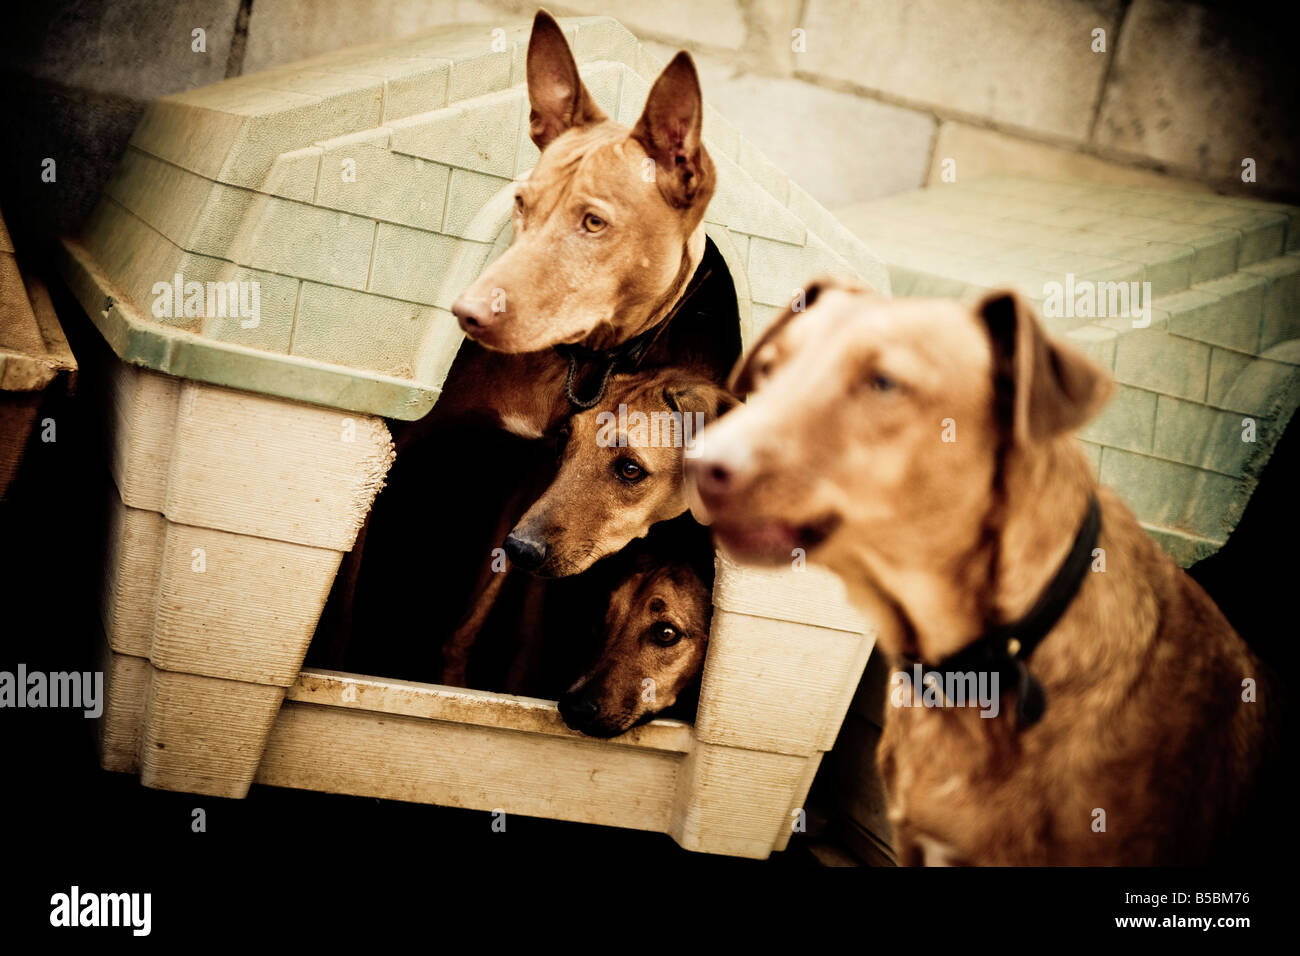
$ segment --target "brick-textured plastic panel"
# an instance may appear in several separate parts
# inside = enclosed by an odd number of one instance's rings
[[[491,201],[536,162],[537,151],[528,138],[524,64],[528,25],[500,33],[489,26],[455,27],[327,55],[166,97],[150,105],[81,238],[65,241],[64,272],[85,309],[122,360],[159,371],[221,385],[399,419],[418,419],[432,407],[462,338],[448,307],[493,253],[509,223],[508,205]],[[887,293],[888,272],[866,247],[710,110],[706,108],[705,139],[719,169],[719,186],[706,220],[729,231],[751,275],[736,283],[754,296],[740,305],[746,333],[754,332],[816,272],[854,273]],[[590,91],[606,113],[627,124],[634,124],[660,66],[616,20],[597,17],[561,20]],[[219,289],[252,289],[260,290],[257,322],[214,298]],[[200,294],[188,307],[190,282]],[[169,294],[180,276],[182,295]]]

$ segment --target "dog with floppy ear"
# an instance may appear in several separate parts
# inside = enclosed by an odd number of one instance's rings
[[[1113,490],[1097,485],[1073,433],[1100,410],[1113,387],[1108,376],[1082,355],[1048,337],[1026,304],[1014,293],[991,294],[973,309],[950,300],[890,300],[829,280],[809,291],[807,311],[780,316],[740,364],[732,384],[748,402],[705,431],[687,471],[720,546],[744,561],[779,565],[797,546],[844,578],[850,594],[879,628],[879,646],[897,660],[878,758],[899,855],[904,862],[999,864],[1174,864],[1207,860],[1228,845],[1272,741],[1278,710],[1260,664],[1202,589],[1164,554]],[[906,693],[917,668],[939,691]],[[992,687],[989,701],[966,699],[975,679]]]

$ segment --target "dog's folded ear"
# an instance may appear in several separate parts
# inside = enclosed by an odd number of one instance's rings
[[[553,17],[545,10],[539,10],[535,17],[527,51],[526,73],[530,107],[530,137],[539,149],[543,149],[559,135],[571,128],[592,124],[607,119],[581,81],[577,66],[562,30]]]
[[[730,409],[738,405],[739,401],[733,394],[723,387],[706,381],[689,381],[680,383],[670,382],[664,386],[662,395],[669,408],[684,415],[689,414],[702,413],[705,424],[713,421]]]
[[[631,135],[646,151],[656,164],[656,181],[665,200],[676,208],[683,208],[699,200],[706,202],[711,197],[715,179],[714,168],[702,141],[703,101],[696,68],[689,54],[683,51],[678,53],[657,78],[648,96],[645,108]]]
[[[878,294],[873,287],[861,280],[826,275],[815,279],[799,290],[785,310],[769,323],[757,340],[749,347],[734,368],[729,378],[727,387],[735,396],[744,397],[753,389],[756,370],[765,362],[771,359],[775,350],[774,341],[794,317],[811,308],[823,291],[830,288],[839,288],[854,293],[870,296]]]
[[[1026,446],[1078,429],[1100,411],[1114,390],[1111,377],[1078,351],[1052,341],[1027,303],[1018,295],[1010,291],[991,293],[975,307],[987,330],[992,348],[995,383],[995,406],[1003,427],[1009,429],[1015,442]]]

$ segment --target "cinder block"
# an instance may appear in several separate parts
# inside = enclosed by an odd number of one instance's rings
[[[509,50],[497,52],[490,48],[491,36],[484,30],[483,52],[476,56],[457,59],[452,63],[448,99],[452,103],[504,90],[509,86],[511,75],[511,55]]]
[[[333,363],[345,364],[399,377],[412,377],[414,356],[433,319],[433,309],[394,298],[377,301],[365,293],[304,281],[299,300],[291,350],[293,354]],[[349,323],[347,317],[360,314],[368,316],[364,324]]]
[[[525,96],[521,90],[508,90],[468,103],[454,103],[445,109],[392,122],[391,150],[433,162],[507,178],[513,177]]]
[[[223,257],[244,222],[255,195],[251,191],[220,184],[133,148],[129,148],[105,188],[105,193],[183,250],[210,256]]]
[[[718,187],[705,215],[706,221],[724,225],[735,231],[779,242],[801,245],[805,240],[805,227],[777,199],[771,196],[737,165],[725,157],[713,157],[718,175]]]
[[[1116,349],[1115,377],[1118,382],[1173,396],[1195,400],[1204,400],[1208,377],[1210,347],[1204,343],[1173,335],[1160,328],[1135,329],[1123,320],[1115,320],[1119,334]]]
[[[274,160],[262,190],[270,194],[307,203],[315,202],[317,184],[320,171],[320,162],[323,151],[319,146],[311,146],[278,155]]]
[[[427,305],[440,305],[445,308],[451,304],[437,302],[437,295],[460,241],[452,237],[387,223],[379,223],[374,246],[373,270],[366,290],[395,298]]]
[[[749,255],[750,265],[751,293],[755,302],[781,308],[788,306],[799,288],[806,287],[807,282],[820,275],[848,275],[851,271],[847,263],[827,246],[814,236],[810,236],[806,245],[793,245],[756,237],[751,238]],[[803,277],[797,283],[790,280],[791,275]]]
[[[1174,334],[1245,352],[1252,352],[1257,346],[1267,283],[1264,278],[1238,273],[1220,279],[1195,285],[1187,291],[1160,300],[1161,307],[1169,313],[1170,331]]]
[[[441,229],[448,192],[450,172],[446,166],[389,150],[390,131],[383,126],[363,133],[322,142],[323,151],[317,200],[319,205],[433,232]]]
[[[172,283],[176,274],[181,274],[186,281],[215,281],[221,270],[222,262],[213,258],[185,252],[156,230],[132,214],[107,195],[92,214],[85,228],[87,248],[106,272],[114,277],[116,285],[151,315],[155,298],[154,287],[157,282]],[[178,314],[173,310],[171,314],[160,314],[152,317],[162,326],[194,330],[199,328],[202,319]],[[104,298],[100,296],[98,304],[103,308]]]
[[[244,100],[235,104],[231,109],[245,116],[235,143],[230,148],[220,169],[210,177],[226,183],[261,189],[277,156],[306,146],[319,139],[342,135],[378,125],[382,112],[383,87],[377,84],[328,96],[314,96],[279,90],[250,91]],[[136,139],[144,149],[186,165],[170,156],[150,148],[153,144],[147,139],[140,141],[140,131],[146,128],[143,120]],[[170,127],[163,136],[184,136],[179,130]],[[205,164],[212,153],[205,152],[201,161]],[[209,175],[206,169],[196,168],[202,174]],[[209,124],[198,119],[196,126]]]
[[[842,254],[864,280],[883,293],[887,290],[888,276],[878,257],[872,255],[865,244],[845,227],[843,223],[813,199],[811,195],[795,182],[790,181],[787,204],[792,213],[807,224],[809,228]]]
[[[1123,215],[1116,216],[1081,227],[1086,230],[1111,235],[1185,245],[1194,248],[1190,279],[1193,284],[1229,274],[1236,270],[1240,239],[1239,233],[1190,224]]]
[[[1121,494],[1143,523],[1186,532],[1221,544],[1239,519],[1249,496],[1238,479],[1183,464],[1107,447],[1102,450],[1101,481]]]
[[[1211,405],[1240,413],[1286,421],[1300,397],[1300,370],[1294,363],[1295,355],[1291,363],[1263,358],[1256,358],[1236,352],[1216,348],[1212,349],[1207,400]]]
[[[1199,561],[1214,554],[1222,543],[1184,532],[1161,528],[1144,523],[1143,528],[1147,533],[1179,567],[1189,568]]]
[[[240,232],[230,244],[227,254],[237,263],[257,269],[357,289],[365,289],[375,231],[375,222],[362,217],[258,194],[251,204]]]
[[[643,113],[651,82],[632,69],[627,69],[622,76],[618,103],[615,111],[609,114],[611,118],[624,125],[634,127]],[[713,155],[713,138],[706,119],[704,134],[706,146]]]
[[[503,189],[512,186],[512,180],[480,174],[455,168],[451,173],[445,222],[439,231],[447,235],[463,236],[471,222],[489,200]]]
[[[256,319],[242,315],[237,309],[227,308],[224,315],[219,308],[201,320],[200,331],[205,336],[271,352],[289,353],[300,280],[292,277],[223,263],[214,280],[221,283],[236,283],[235,291],[240,297],[246,295],[251,306],[252,283],[256,283],[259,307]],[[241,287],[248,283],[247,294]]]
[[[1092,471],[1094,479],[1099,479],[1102,448],[1101,445],[1086,440],[1080,439],[1079,444],[1083,451]]]
[[[580,63],[598,60],[619,60],[634,70],[639,43],[635,35],[613,16],[575,18],[576,35],[572,44],[575,59]]]
[[[783,205],[788,204],[790,182],[785,174],[763,156],[749,140],[742,140],[739,153],[738,164],[749,173],[756,182]]]
[[[1263,277],[1269,284],[1265,297],[1258,349],[1250,349],[1246,351],[1264,351],[1279,343],[1300,337],[1300,255],[1285,255],[1246,266],[1243,273]]]
[[[1271,434],[1271,424],[1266,420],[1252,419],[1253,436],[1243,424],[1241,415],[1160,395],[1156,410],[1154,453],[1158,456],[1228,475],[1240,477],[1245,475],[1247,462],[1258,454],[1261,442],[1271,446],[1278,437]],[[1251,436],[1254,444],[1243,439]]]
[[[357,7],[354,0],[282,0],[253,7],[244,64],[247,73],[310,57],[317,69],[332,61],[350,61],[359,51],[352,45],[364,43],[363,49],[379,52],[400,50],[409,56],[444,47],[450,37],[487,33],[487,22],[501,20],[500,10],[476,0],[441,0],[436,4],[418,0],[387,0],[380,6]],[[452,25],[477,24],[470,27]]]
[[[1157,417],[1157,397],[1155,393],[1122,385],[1117,387],[1114,395],[1099,415],[1080,432],[1080,437],[1097,444],[1137,452],[1152,453]]]

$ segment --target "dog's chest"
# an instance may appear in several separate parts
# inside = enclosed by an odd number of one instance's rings
[[[989,841],[1034,828],[1023,816],[1036,813],[1032,807],[1017,808],[1007,797],[1009,779],[1019,776],[1018,761],[1008,756],[999,742],[952,719],[952,715],[900,710],[888,713],[879,756],[888,798],[887,814],[900,845],[900,854],[928,866],[943,866],[988,861],[991,851]]]

